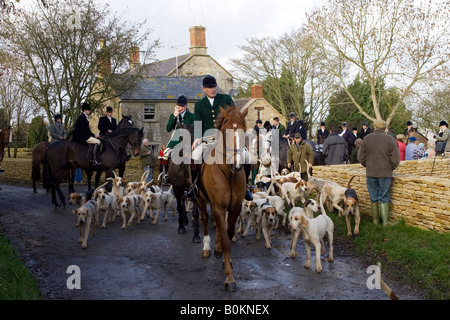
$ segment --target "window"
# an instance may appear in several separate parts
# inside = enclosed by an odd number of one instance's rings
[[[147,104],[149,103],[145,104],[144,103],[143,111],[144,117],[144,121],[156,121],[156,105],[155,103]]]

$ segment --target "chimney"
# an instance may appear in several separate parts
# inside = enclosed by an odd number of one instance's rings
[[[107,51],[106,46],[106,42],[105,38],[100,38],[99,43],[101,57],[99,61],[99,73],[102,74],[110,73],[111,71],[111,61],[109,53]]]
[[[254,84],[256,85],[251,86],[251,98],[254,99],[262,99],[263,97],[263,86],[259,84]]]
[[[139,65],[140,63],[140,52],[139,47],[132,47],[130,51],[130,63],[129,68],[132,69]]]
[[[190,55],[207,55],[207,51],[205,33],[206,28],[201,26],[194,26],[189,29],[190,35]]]

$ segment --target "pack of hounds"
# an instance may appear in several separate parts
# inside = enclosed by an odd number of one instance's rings
[[[235,227],[235,233],[233,241],[237,241],[237,236],[246,237],[250,229],[254,230],[258,241],[263,233],[265,249],[272,249],[272,231],[278,228],[281,219],[282,226],[287,226],[291,232],[290,252],[289,256],[293,259],[299,254],[296,250],[298,239],[301,235],[304,241],[307,255],[304,268],[311,268],[311,244],[316,252],[315,269],[319,274],[322,270],[321,256],[325,254],[324,236],[328,236],[328,261],[333,262],[333,240],[334,224],[324,209],[324,203],[330,213],[335,209],[346,219],[347,231],[348,236],[359,234],[360,215],[356,191],[350,187],[351,183],[355,176],[350,177],[346,188],[329,179],[320,179],[308,174],[308,182],[302,179],[299,172],[290,172],[285,169],[279,173],[275,172],[269,176],[258,174],[255,179],[255,186],[250,186],[253,196],[253,200],[243,200],[241,213]],[[83,196],[77,193],[69,194],[69,203],[79,207],[71,212],[78,216],[77,226],[79,230],[79,243],[82,243],[82,248],[86,248],[89,233],[95,234],[95,227],[99,225],[99,219],[103,214],[102,228],[106,228],[107,223],[114,221],[117,216],[122,216],[122,229],[129,228],[135,219],[138,225],[147,216],[153,219],[152,224],[156,224],[161,210],[165,210],[164,221],[168,219],[168,207],[172,208],[172,217],[176,214],[176,201],[170,187],[168,191],[164,191],[153,182],[145,182],[149,172],[145,172],[139,182],[128,182],[123,188],[124,178],[115,175],[114,179],[109,177],[106,183]],[[105,186],[111,179],[112,187],[110,193],[106,190]],[[353,232],[351,228],[351,222],[352,216],[355,222]],[[186,208],[190,207],[188,202]]]
[[[158,220],[161,210],[164,210],[164,221],[168,220],[168,208],[172,208],[172,216],[175,216],[176,208],[175,199],[170,187],[168,191],[164,191],[152,181],[146,182],[149,171],[145,171],[140,181],[128,182],[123,186],[125,179],[114,174],[114,178],[107,178],[105,183],[94,190],[91,190],[84,195],[77,193],[71,193],[69,196],[69,204],[77,205],[77,209],[71,211],[78,216],[76,225],[79,229],[79,242],[84,250],[87,246],[87,241],[90,233],[94,234],[96,226],[99,226],[100,217],[103,216],[101,228],[106,228],[107,223],[114,222],[117,216],[122,216],[122,230],[129,228],[135,219],[138,225],[144,220],[146,215],[153,220],[151,224],[156,224]],[[111,181],[112,185],[110,192],[107,190],[106,185]]]

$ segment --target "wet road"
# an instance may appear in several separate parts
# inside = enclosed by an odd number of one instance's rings
[[[168,221],[163,221],[161,214],[157,224],[153,226],[148,218],[139,225],[134,224],[125,230],[121,230],[122,217],[108,224],[106,229],[97,229],[95,235],[89,237],[87,249],[83,250],[78,242],[78,230],[75,226],[77,217],[70,211],[76,207],[68,205],[65,210],[54,211],[48,194],[41,189],[38,194],[33,194],[31,188],[7,185],[0,185],[0,229],[10,240],[27,267],[36,277],[45,299],[82,300],[86,299],[107,300],[230,300],[388,300],[383,290],[367,288],[367,280],[371,274],[366,273],[368,266],[336,247],[333,264],[322,260],[323,270],[321,274],[303,267],[306,255],[303,239],[299,239],[297,250],[300,254],[294,259],[289,258],[289,248],[290,236],[286,228],[280,228],[272,233],[273,250],[265,250],[263,238],[257,242],[253,229],[245,239],[238,236],[237,242],[232,244],[232,253],[234,276],[237,282],[237,292],[225,292],[224,285],[225,276],[222,267],[222,260],[213,257],[206,259],[201,257],[202,244],[192,243],[192,223],[187,228],[187,233],[181,236],[177,232],[177,216],[173,217],[170,211]],[[67,271],[70,266],[79,267],[81,289],[68,289],[67,281],[74,273]],[[401,299],[419,299],[407,288],[393,283],[393,288]],[[214,229],[211,225],[210,230],[214,239]],[[83,187],[75,185],[78,190]]]

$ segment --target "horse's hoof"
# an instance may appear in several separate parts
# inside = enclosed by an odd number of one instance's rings
[[[202,257],[205,258],[209,258],[210,256],[210,250],[203,250],[202,253]]]
[[[235,282],[231,282],[233,283],[225,283],[225,291],[230,292],[235,292],[237,290],[237,286]]]
[[[214,251],[214,256],[219,259],[220,258],[223,256],[223,252],[215,250]]]
[[[38,193],[38,191],[37,190],[33,190],[33,193]]]
[[[179,227],[178,230],[178,234],[185,234],[186,232],[185,228],[183,227]]]
[[[194,235],[193,238],[192,242],[195,243],[200,243],[202,242],[200,237],[197,233],[197,235]]]
[[[60,206],[61,209],[65,209],[66,208],[65,203],[62,203]]]

